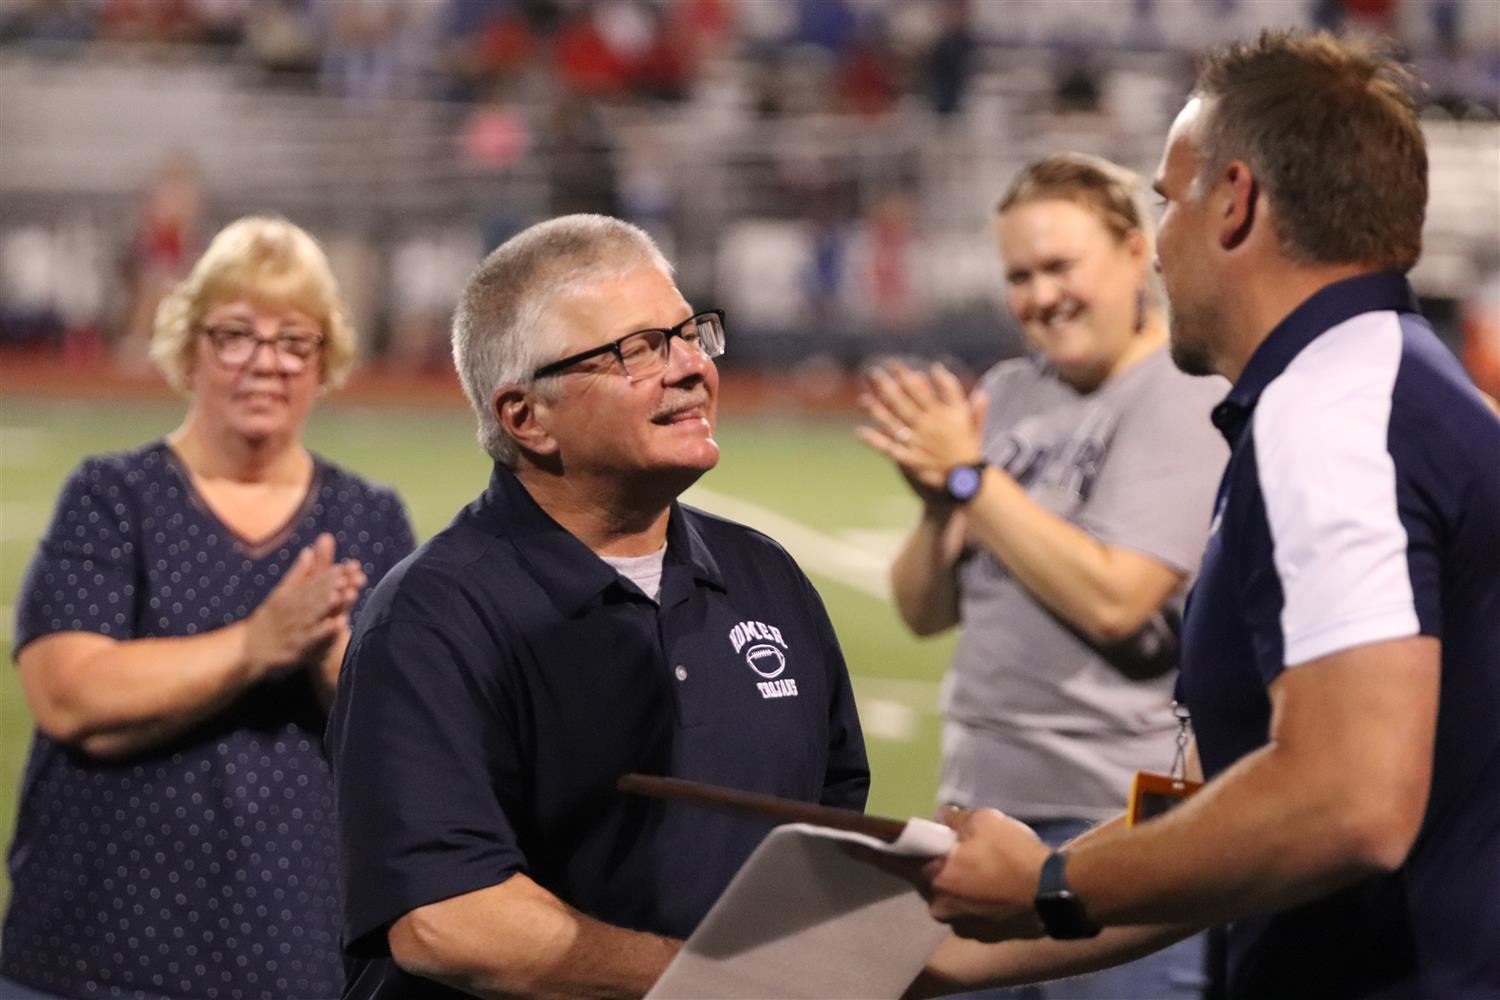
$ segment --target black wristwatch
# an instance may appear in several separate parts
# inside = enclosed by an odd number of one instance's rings
[[[1060,851],[1053,851],[1046,860],[1042,868],[1034,906],[1048,936],[1053,939],[1068,940],[1092,938],[1100,934],[1100,928],[1088,919],[1082,901],[1069,889],[1065,875],[1066,855]]]
[[[983,473],[989,464],[982,460],[971,464],[963,464],[955,466],[948,471],[945,481],[945,490],[949,498],[957,503],[963,504],[969,502],[978,493],[983,481]]]

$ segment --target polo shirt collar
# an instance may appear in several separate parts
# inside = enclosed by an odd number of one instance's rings
[[[1413,313],[1421,312],[1405,275],[1398,271],[1385,271],[1359,275],[1332,283],[1315,292],[1278,323],[1255,350],[1226,399],[1213,409],[1212,420],[1233,448],[1266,386],[1281,374],[1297,355],[1323,333],[1353,317],[1368,312],[1390,310]]]
[[[479,514],[493,532],[511,543],[534,580],[547,592],[564,614],[572,617],[612,586],[621,585],[620,574],[550,516],[536,502],[510,469],[496,462],[489,485],[477,504]],[[685,563],[696,580],[724,589],[723,579],[717,564],[695,526],[687,522],[678,503],[672,503],[664,567],[663,606],[667,605],[669,567]]]

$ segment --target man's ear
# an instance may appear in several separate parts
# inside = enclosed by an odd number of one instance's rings
[[[531,392],[516,386],[502,386],[495,391],[490,400],[491,407],[503,432],[515,440],[522,449],[537,455],[551,455],[557,452],[559,446],[546,427],[545,414],[546,404],[538,401]]]
[[[1237,160],[1229,163],[1224,169],[1216,194],[1220,214],[1218,236],[1221,247],[1226,250],[1234,250],[1243,244],[1249,237],[1256,223],[1259,194],[1258,186],[1247,164]]]

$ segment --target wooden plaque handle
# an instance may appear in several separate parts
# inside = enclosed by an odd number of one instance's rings
[[[894,842],[906,827],[906,821],[863,814],[856,811],[676,778],[627,773],[618,780],[617,787],[621,792],[687,803],[704,807],[731,811],[778,823],[808,823],[868,835],[887,843]]]

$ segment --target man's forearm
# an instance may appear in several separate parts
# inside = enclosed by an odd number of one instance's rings
[[[544,959],[542,955],[533,956],[528,977],[518,978],[513,971],[461,978],[448,983],[475,995],[496,1000],[580,1000],[638,1000],[650,990],[680,949],[681,942],[653,935],[623,930],[585,919],[575,939]]]
[[[1067,848],[1066,880],[1094,923],[1104,926],[1211,926],[1231,919],[1284,909],[1328,894],[1362,879],[1398,870],[1421,832],[1429,797],[1440,675],[1440,644],[1430,637],[1415,636],[1352,647],[1287,669],[1270,685],[1271,716],[1269,741],[1216,776],[1192,798],[1166,814],[1127,830],[1113,824]],[[1049,849],[1023,824],[995,810],[965,810],[949,819],[960,838],[940,864],[925,874],[933,915],[971,936],[999,940],[1034,936],[1039,926],[1032,906]]]
[[[506,882],[414,910],[397,921],[388,934],[392,955],[404,970],[473,995],[497,1000],[583,998],[594,1000],[631,1000],[647,993],[681,947],[681,941],[607,925],[572,909],[524,875],[514,875]]]
[[[1017,986],[1080,975],[1121,964],[1159,950],[1202,929],[1197,927],[1134,926],[1109,928],[1093,939],[1066,941],[1043,939],[986,943],[954,937],[947,938],[906,993],[908,1000],[985,988]]]
[[[1210,926],[1239,916],[1285,908],[1328,893],[1380,870],[1362,857],[1354,830],[1346,837],[1337,822],[1337,792],[1324,795],[1306,785],[1306,774],[1272,746],[1252,754],[1172,812],[1125,832],[1115,832],[1069,849],[1068,879],[1092,919],[1104,925],[1177,923]]]
[[[1068,878],[1094,918],[1103,924],[1218,923],[1240,916],[1286,908],[1401,866],[1416,839],[1426,811],[1436,722],[1440,648],[1436,640],[1420,636],[1354,647],[1287,670],[1271,686],[1271,741],[1222,773],[1191,799],[1163,817],[1070,851]]]

